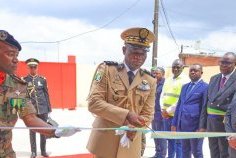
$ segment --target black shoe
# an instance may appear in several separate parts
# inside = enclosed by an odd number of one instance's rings
[[[31,156],[30,158],[36,158],[37,155],[34,151],[33,153],[32,151]]]
[[[41,152],[41,155],[44,157],[49,157],[49,155],[45,152]]]

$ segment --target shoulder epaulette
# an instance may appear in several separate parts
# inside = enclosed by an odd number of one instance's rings
[[[144,73],[149,75],[152,76],[150,72],[149,71],[145,69],[141,69],[140,73],[141,75],[141,77]]]
[[[110,61],[104,61],[105,64],[111,66],[113,65],[116,66],[118,65],[118,62]]]
[[[43,79],[46,80],[46,77],[42,76],[38,76],[38,77]]]
[[[125,67],[124,63],[121,63],[117,65],[118,72],[119,71],[121,70]]]
[[[10,74],[11,79],[12,78],[16,81],[22,84],[27,84],[27,82],[22,78],[21,78],[14,74]]]
[[[105,64],[109,66],[116,66],[118,71],[122,70],[124,68],[124,64],[122,63],[120,63],[112,61],[104,61]]]

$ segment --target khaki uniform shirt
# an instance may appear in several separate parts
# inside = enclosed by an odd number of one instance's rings
[[[36,112],[27,95],[26,87],[27,85],[22,82],[19,78],[15,77],[11,77],[7,74],[5,82],[1,85],[0,86],[0,126],[3,127],[14,127],[19,115],[20,118],[23,118],[25,116]],[[0,127],[0,158],[15,158],[16,156],[12,148],[12,130],[10,129],[1,129]]]
[[[124,122],[129,111],[132,111],[136,113],[145,118],[146,124],[149,125],[152,120],[154,112],[154,103],[155,97],[156,83],[155,79],[148,74],[144,70],[140,69],[137,73],[131,85],[129,85],[127,71],[123,64],[111,63],[102,63],[98,67],[91,86],[89,97],[88,96],[89,111],[93,113],[97,116],[93,124],[93,128],[117,128],[123,126]],[[105,158],[137,158],[141,157],[141,134],[139,131],[136,135],[134,139],[131,143],[129,148],[124,148],[120,146],[120,140],[121,136],[115,135],[115,131],[101,131],[93,130],[90,136],[87,147],[90,152],[94,154],[98,157]]]

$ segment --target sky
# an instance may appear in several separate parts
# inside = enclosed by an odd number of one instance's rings
[[[40,61],[55,62],[67,62],[67,55],[75,55],[78,63],[85,64],[97,64],[105,60],[109,60],[121,62],[123,58],[122,50],[123,42],[120,38],[121,31],[131,27],[145,27],[153,31],[154,0],[85,0],[23,0],[0,0],[1,6],[0,13],[1,25],[0,29],[6,30],[12,34],[21,43],[23,48],[19,56],[20,61],[32,57],[38,58]],[[157,62],[159,66],[167,66],[171,65],[172,61],[178,57],[181,45],[183,45],[184,53],[197,53],[202,52],[209,54],[221,55],[225,52],[230,51],[235,51],[236,47],[236,19],[234,18],[236,1],[232,0],[223,1],[203,0],[159,0],[159,13],[158,53]],[[152,51],[150,51],[144,67],[151,67]],[[170,34],[171,29],[172,35]]]

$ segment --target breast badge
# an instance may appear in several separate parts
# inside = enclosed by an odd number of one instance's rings
[[[146,91],[150,90],[150,85],[149,85],[147,80],[143,80],[141,84],[140,85],[139,84],[137,88],[142,91]]]
[[[12,113],[12,114],[16,114],[17,111],[21,109],[25,106],[25,99],[21,98],[10,98],[9,102],[12,110],[11,109]]]

